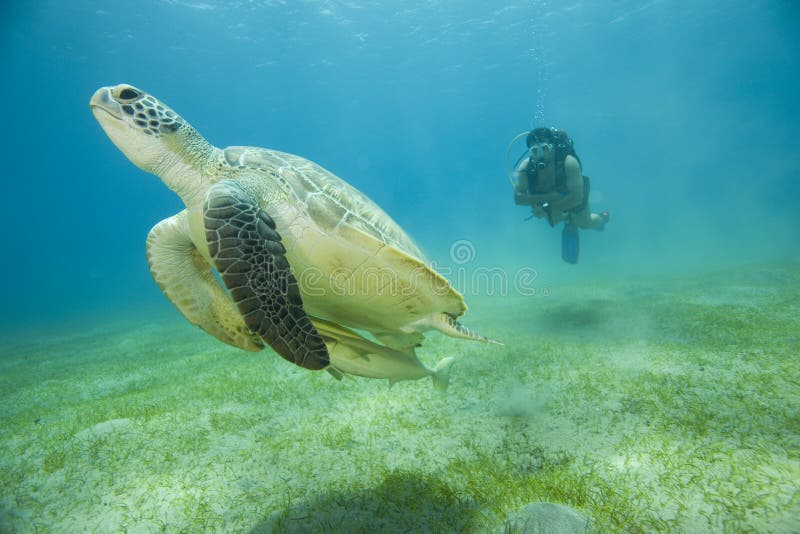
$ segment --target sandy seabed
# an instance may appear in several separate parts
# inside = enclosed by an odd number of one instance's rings
[[[448,392],[436,393],[428,379],[389,386],[386,381],[362,379],[335,381],[330,375],[297,369],[270,351],[250,353],[228,347],[186,323],[176,312],[167,322],[93,325],[71,335],[29,334],[4,340],[0,362],[0,530],[4,532],[402,532],[512,532],[519,529],[507,519],[529,502],[563,503],[589,518],[591,530],[602,532],[799,532],[800,524],[800,265],[770,265],[667,279],[645,279],[550,289],[549,296],[470,297],[466,324],[505,344],[495,347],[431,334],[418,355],[430,365],[447,356],[457,356]]]

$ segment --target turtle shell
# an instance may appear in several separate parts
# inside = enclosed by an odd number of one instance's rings
[[[427,262],[419,248],[395,221],[363,193],[320,166],[302,157],[276,151],[252,147],[228,147],[223,152],[226,162],[246,175],[254,174],[279,186],[266,188],[269,193],[260,206],[272,216],[283,239],[287,257],[300,287],[305,309],[310,315],[380,334],[409,333],[418,330],[411,324],[443,312],[456,318],[467,310],[462,296]]]

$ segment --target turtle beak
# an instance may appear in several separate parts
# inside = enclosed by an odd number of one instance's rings
[[[118,120],[122,120],[122,112],[120,104],[113,99],[111,93],[111,87],[102,87],[94,93],[90,101],[89,105],[96,117],[100,120],[98,114],[99,110],[104,112]]]

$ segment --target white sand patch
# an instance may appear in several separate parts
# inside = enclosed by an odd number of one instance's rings
[[[98,438],[103,438],[115,433],[126,432],[130,431],[134,425],[134,421],[130,419],[112,419],[95,424],[75,434],[75,438],[79,440],[86,440]]]

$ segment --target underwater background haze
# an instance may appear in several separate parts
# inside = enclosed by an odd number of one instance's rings
[[[144,238],[154,223],[179,210],[179,200],[159,180],[136,169],[107,139],[88,110],[88,99],[98,86],[128,82],[157,96],[194,125],[213,144],[262,146],[301,155],[319,163],[366,193],[396,219],[437,263],[447,264],[450,244],[465,238],[475,245],[475,261],[486,267],[528,265],[538,270],[541,284],[594,276],[613,277],[652,271],[687,270],[760,259],[797,258],[800,196],[798,181],[798,9],[792,2],[437,2],[277,1],[255,2],[11,2],[2,6],[2,56],[7,127],[2,134],[7,190],[3,272],[3,325],[58,324],[77,317],[126,315],[132,306],[170,308],[150,279],[143,253]],[[530,212],[514,204],[503,164],[507,146],[516,133],[543,124],[567,129],[592,181],[592,209],[611,211],[612,221],[605,233],[584,232],[580,264],[574,268],[560,263],[558,233],[541,220],[523,221]],[[516,144],[509,159],[516,160],[523,144]]]

